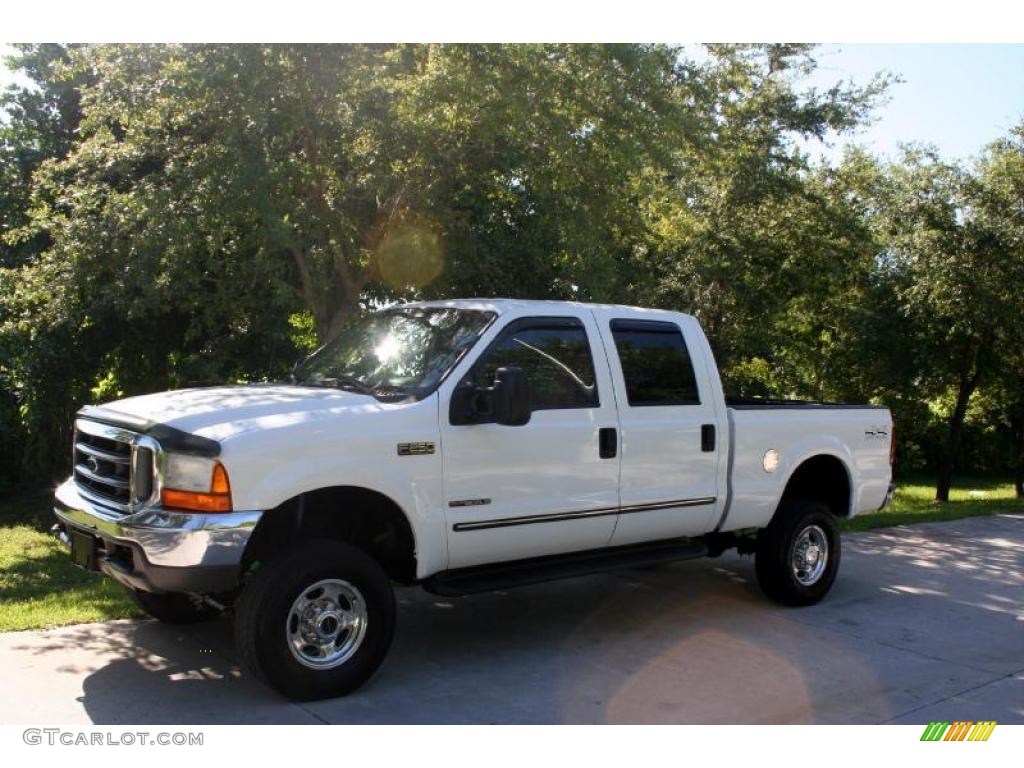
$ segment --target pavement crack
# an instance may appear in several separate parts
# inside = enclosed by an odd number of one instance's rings
[[[294,706],[303,711],[321,724],[327,725],[331,725],[332,723],[308,707],[300,703],[292,702]]]
[[[1024,670],[1018,670],[1006,674],[998,675],[992,679],[964,689],[960,691],[914,707],[903,712],[899,713],[884,721],[880,724],[887,724],[918,711],[981,689],[1006,679],[1015,677],[1016,675],[1021,674]]]

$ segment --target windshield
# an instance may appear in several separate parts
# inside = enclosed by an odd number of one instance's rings
[[[295,383],[355,390],[380,396],[422,395],[431,391],[475,341],[494,316],[491,312],[447,308],[411,307],[385,310],[357,319],[334,340],[315,352],[296,366],[293,379]]]

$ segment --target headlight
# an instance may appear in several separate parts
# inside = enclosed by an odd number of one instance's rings
[[[205,458],[168,452],[164,457],[161,499],[164,508],[211,512],[227,512],[232,510],[229,480],[225,469],[219,461]]]

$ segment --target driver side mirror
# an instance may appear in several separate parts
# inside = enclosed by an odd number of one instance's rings
[[[492,389],[492,405],[495,423],[510,426],[521,426],[529,423],[532,413],[531,393],[528,378],[520,367],[510,366],[499,368],[496,372],[494,385]]]
[[[484,388],[467,381],[453,392],[450,413],[450,422],[454,425],[493,423],[509,426],[521,426],[529,423],[532,413],[532,402],[528,378],[521,368],[513,366],[499,368],[496,372],[493,386]]]

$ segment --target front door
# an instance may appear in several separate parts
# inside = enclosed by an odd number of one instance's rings
[[[592,314],[520,318],[508,324],[441,401],[441,426],[450,569],[606,546],[612,536],[618,507],[619,452],[610,447],[617,434],[617,413],[606,359]],[[526,426],[505,426],[492,423],[452,425],[448,406],[453,388],[466,385],[491,386],[497,368],[517,365],[526,373],[532,394],[533,412]]]

